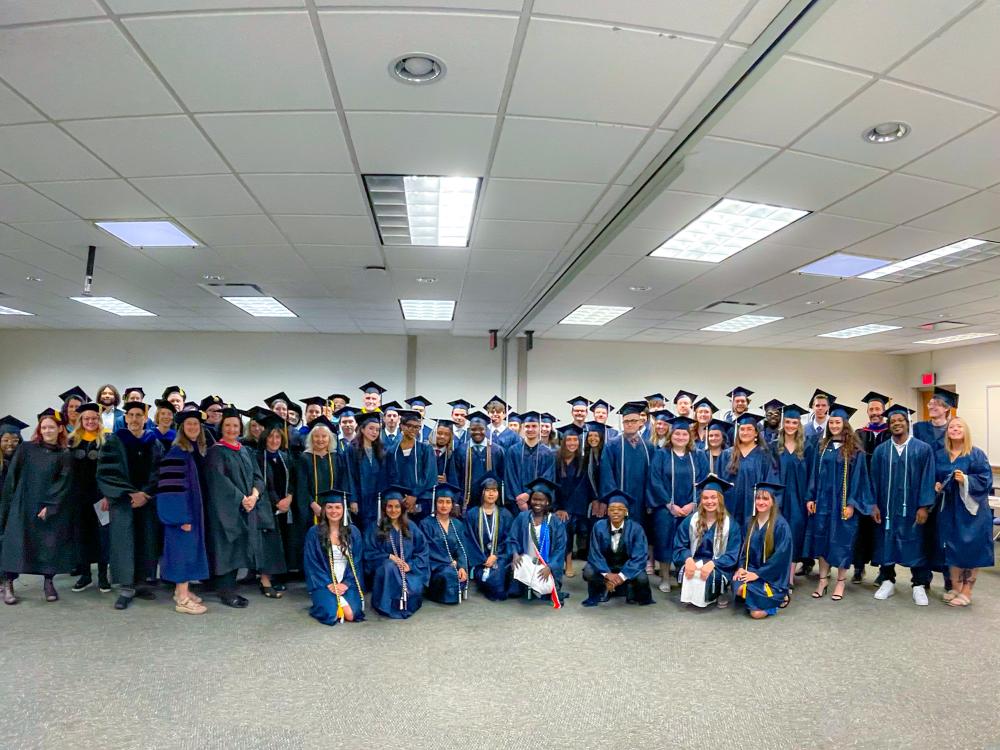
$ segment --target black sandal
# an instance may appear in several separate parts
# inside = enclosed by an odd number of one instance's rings
[[[260,582],[259,587],[261,593],[265,598],[278,599],[282,598],[283,594],[281,592],[275,591],[272,586],[266,586]]]
[[[834,601],[841,601],[844,595],[842,594],[838,595],[833,593],[830,598]],[[844,578],[837,578],[837,584],[846,583],[846,577]]]
[[[791,592],[787,593],[784,598],[784,599],[778,606],[779,609],[783,609],[788,607],[790,603],[791,599]]]
[[[811,593],[812,598],[819,599],[824,597],[826,593],[828,586],[829,575],[825,576],[819,576],[819,580],[822,584],[822,590],[817,590]]]

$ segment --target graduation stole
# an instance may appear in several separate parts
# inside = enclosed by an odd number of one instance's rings
[[[358,579],[353,556],[348,550],[344,555],[348,562],[360,597],[361,607],[362,614],[365,609],[365,599],[363,589],[358,583]],[[328,558],[332,582],[335,587],[339,583],[336,575],[331,543],[328,547]],[[337,608],[336,617],[342,624],[344,621],[344,612],[340,595],[335,594],[337,601]]]
[[[317,462],[315,454],[313,452],[312,457],[313,471],[314,501],[317,505],[319,492],[318,485],[318,473]],[[330,486],[326,489],[330,490],[334,489],[334,463],[332,458],[332,454],[328,451],[327,456],[330,480]],[[314,525],[318,525],[319,521],[318,516],[314,516]]]
[[[848,482],[848,468],[849,460],[845,457],[844,460],[843,483],[842,492],[841,515],[842,520],[847,520],[847,504]]]
[[[435,521],[440,529],[446,552],[456,570],[458,561],[453,554],[448,539],[448,534],[440,520],[435,517]],[[468,597],[468,581],[463,582],[459,581],[459,603]],[[453,528],[455,528],[457,545],[459,550],[468,557],[461,540],[461,535],[456,527],[453,526],[453,522],[449,522],[449,531]]]
[[[528,523],[531,540],[535,547],[537,556],[542,565],[549,569],[552,576],[551,568],[545,558],[548,556],[549,548],[551,540],[551,530],[550,525],[551,513],[546,515],[541,525],[541,532],[536,532],[534,525],[529,516]],[[553,586],[550,596],[553,603],[553,608],[558,609],[562,608],[561,602],[558,595],[553,574]],[[541,544],[539,541],[539,535],[542,539]],[[545,549],[544,554],[542,550],[543,546]]]
[[[749,555],[751,543],[758,526],[756,522],[756,516],[751,519],[750,529],[745,546],[745,559],[743,569],[748,571],[749,565]],[[739,589],[738,597],[746,599],[747,583],[744,582]],[[764,582],[765,593],[769,597],[773,596],[772,590],[768,583]],[[762,550],[762,564],[766,562],[767,558],[766,542]],[[766,533],[771,520],[769,519],[762,530],[762,533]]]
[[[494,511],[492,515],[492,520],[486,527],[490,537],[489,552],[490,555],[495,555],[497,540],[499,529],[499,520],[500,512],[499,507],[494,506]],[[481,505],[478,520],[478,539],[480,550],[486,553],[486,547],[483,537],[485,513]]]
[[[393,533],[396,530],[390,526],[387,534],[392,550],[392,554],[405,563],[403,535],[400,529],[398,532],[400,539],[399,550],[397,551]],[[408,589],[406,573],[400,568],[402,586],[399,609],[402,611],[406,610],[408,601]]]
[[[896,447],[893,445],[892,450],[886,451],[888,474],[888,485],[886,493],[886,531],[891,530],[891,504],[892,476],[893,453]],[[907,511],[908,485],[908,458],[909,438],[904,445],[902,453],[904,464],[902,514],[905,518]]]

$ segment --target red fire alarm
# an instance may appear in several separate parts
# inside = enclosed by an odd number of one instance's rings
[[[926,372],[921,374],[921,386],[931,386],[935,385],[935,374],[932,372]]]

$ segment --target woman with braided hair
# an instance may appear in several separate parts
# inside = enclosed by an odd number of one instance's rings
[[[341,622],[358,622],[365,619],[365,597],[363,591],[363,548],[361,534],[349,520],[346,510],[346,493],[336,490],[322,492],[319,499],[322,511],[318,523],[307,530],[303,563],[307,586],[312,602],[309,614],[322,624],[331,626]]]

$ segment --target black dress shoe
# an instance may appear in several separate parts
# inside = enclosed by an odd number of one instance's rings
[[[119,596],[114,605],[114,609],[119,610],[124,610],[128,608],[132,602],[132,598],[124,596]]]
[[[98,585],[99,591],[103,593],[109,593],[112,589],[111,585],[106,575],[99,575],[98,581]]]
[[[241,596],[233,594],[220,594],[219,599],[224,605],[235,608],[246,608],[249,603],[247,599]]]
[[[93,583],[91,575],[81,575],[71,589],[74,592],[81,592],[92,586]]]
[[[154,592],[148,589],[138,589],[135,594],[135,598],[141,599],[147,601],[151,601],[156,599],[156,596]]]
[[[863,582],[865,572],[863,568],[855,568],[851,579],[852,583],[857,584]]]

